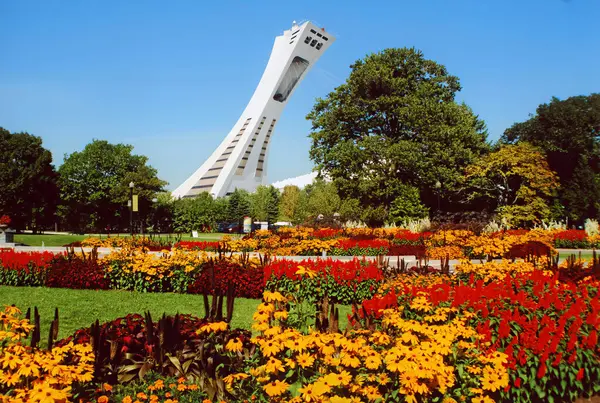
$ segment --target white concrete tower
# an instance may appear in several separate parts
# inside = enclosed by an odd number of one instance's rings
[[[258,185],[267,183],[266,177],[269,143],[278,119],[294,90],[312,66],[335,39],[331,34],[309,22],[298,25],[294,22],[291,29],[284,31],[283,35],[276,37],[268,63],[260,81],[250,101],[237,122],[223,141],[201,167],[173,192],[174,197],[193,197],[202,192],[208,192],[215,197],[225,196],[237,188],[254,191]]]

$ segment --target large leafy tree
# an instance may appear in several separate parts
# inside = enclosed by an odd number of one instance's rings
[[[237,223],[241,226],[242,223],[245,216],[249,216],[251,212],[251,197],[248,191],[241,189],[236,188],[231,194],[228,198],[228,208],[227,213],[229,220]]]
[[[218,223],[224,219],[226,215],[226,209],[223,208],[224,204],[222,199],[215,199],[208,193],[204,192],[193,198],[179,199],[173,202],[173,219],[174,229],[178,232],[190,232],[195,230],[205,232],[209,232],[215,230]]]
[[[301,191],[298,186],[292,185],[285,186],[281,195],[279,209],[280,207],[280,216],[283,220],[293,222],[296,217],[297,213],[299,212],[300,204]]]
[[[349,198],[342,198],[339,193],[334,183],[325,181],[317,178],[314,182],[306,186],[303,190],[304,195],[301,199],[302,206],[300,210],[304,210],[305,218],[312,222],[332,223],[335,221],[344,221],[351,220],[355,221],[361,219],[362,210],[359,206],[358,200]]]
[[[43,147],[41,138],[27,133],[12,133],[0,127],[0,215],[5,214],[9,215],[12,221],[11,226],[18,229],[30,228],[34,230],[51,226],[55,221],[55,215],[58,198],[57,175],[53,166],[51,153]]]
[[[465,177],[467,185],[464,190],[465,201],[476,204],[481,208],[496,212],[501,220],[515,227],[529,226],[549,218],[551,212],[548,202],[555,193],[559,186],[557,175],[550,168],[543,153],[535,147],[527,143],[523,142],[516,145],[506,145],[483,157],[467,168]]]
[[[152,200],[156,194],[162,190],[166,183],[158,178],[156,169],[147,164],[148,158],[144,156],[133,154],[133,146],[123,144],[112,144],[102,140],[94,140],[80,152],[75,152],[65,157],[64,162],[59,169],[60,177],[59,181],[62,201],[61,212],[70,229],[82,231],[87,230],[103,231],[107,228],[128,228],[129,220],[128,201],[130,197],[130,182],[134,183],[133,193],[139,196],[139,213],[142,218],[150,212]]]
[[[455,95],[461,89],[458,78],[449,74],[444,66],[426,59],[419,50],[403,48],[385,50],[355,62],[348,80],[323,99],[318,100],[307,118],[312,121],[312,144],[310,155],[319,170],[331,177],[342,196],[359,199],[365,210],[373,209],[371,224],[381,223],[392,201],[398,198],[407,184],[417,188],[424,203],[430,207],[436,206],[438,194],[445,200],[460,182],[464,168],[488,150],[485,125],[468,107],[455,101]]]
[[[267,221],[270,223],[276,222],[279,214],[279,200],[280,196],[279,192],[275,187],[260,185],[253,194],[250,195],[251,207],[251,215],[254,220],[261,221]]]
[[[525,141],[537,146],[545,152],[551,169],[557,172],[560,179],[561,189],[558,195],[558,200],[570,221],[581,222],[586,218],[600,217],[600,94],[596,93],[586,96],[576,96],[561,100],[554,98],[548,103],[539,105],[535,113],[527,121],[515,124],[506,130],[501,140],[505,143],[513,144]]]

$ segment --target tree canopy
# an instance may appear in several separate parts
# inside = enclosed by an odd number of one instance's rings
[[[561,100],[554,98],[548,103],[539,105],[535,113],[527,121],[515,124],[504,132],[501,141],[508,144],[514,144],[525,141],[540,148],[546,153],[550,168],[557,172],[560,179],[561,189],[558,195],[558,200],[570,220],[581,223],[585,218],[600,217],[600,93],[584,96],[576,96]]]
[[[70,228],[81,230],[103,230],[107,227],[118,228],[128,227],[129,216],[128,203],[130,196],[129,182],[134,182],[134,192],[139,198],[139,213],[141,217],[149,213],[152,198],[167,184],[158,178],[156,169],[147,164],[148,158],[144,156],[133,154],[133,146],[123,144],[112,144],[102,140],[94,140],[80,152],[75,152],[65,157],[64,162],[59,169],[60,177],[59,181],[62,201],[61,213]]]
[[[438,194],[447,195],[460,183],[464,168],[489,149],[484,123],[465,105],[455,102],[455,95],[461,89],[458,78],[449,74],[444,66],[426,59],[419,50],[403,48],[385,50],[354,62],[349,78],[324,99],[319,99],[307,117],[312,123],[310,158],[316,163],[318,170],[331,178],[343,197],[357,199],[367,209],[385,211],[408,185],[416,187],[426,206],[436,206]],[[373,218],[372,224],[381,223],[381,218]],[[438,181],[442,187],[434,187]]]
[[[278,190],[272,186],[259,185],[255,191],[250,197],[250,202],[251,204],[250,211],[253,221],[266,221],[270,223],[274,223],[278,220],[280,195]]]
[[[176,232],[189,232],[196,231],[207,232],[214,231],[218,223],[226,220],[228,205],[224,198],[214,199],[209,193],[203,192],[196,197],[179,199],[173,202],[173,225]]]
[[[465,201],[470,202],[478,202],[479,210],[487,208],[498,214],[499,218],[514,227],[528,226],[549,218],[551,212],[548,203],[559,187],[557,175],[550,168],[543,153],[528,143],[522,142],[516,145],[506,145],[491,153],[481,158],[467,168],[465,177],[467,185],[465,191]]]
[[[41,138],[27,133],[12,133],[0,127],[0,191],[0,215],[5,214],[9,215],[12,221],[11,226],[18,229],[30,228],[34,230],[52,225],[55,221],[56,208],[59,198],[57,183],[57,175],[53,166],[51,153],[43,147]]]

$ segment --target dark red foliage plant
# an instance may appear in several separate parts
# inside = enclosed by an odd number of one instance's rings
[[[109,289],[109,281],[105,274],[105,264],[101,263],[96,257],[87,257],[71,254],[66,256],[62,255],[56,256],[51,262],[49,267],[45,285],[49,287],[80,289]]]
[[[235,296],[245,298],[261,298],[264,290],[264,286],[263,271],[262,267],[252,264],[243,265],[238,262],[227,259],[215,259],[204,264],[202,272],[189,287],[188,292],[196,294],[212,294],[225,295],[230,284],[233,284]],[[213,271],[214,273],[215,287],[211,287]]]

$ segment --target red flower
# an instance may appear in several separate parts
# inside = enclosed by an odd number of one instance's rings
[[[537,373],[537,378],[540,379],[544,377],[546,373],[547,368],[545,362],[543,362],[540,366]]]
[[[592,350],[596,348],[598,343],[598,338],[596,330],[592,330],[587,338],[586,343],[587,347]]]
[[[514,386],[518,388],[521,386],[521,378],[517,377],[514,383]]]
[[[7,215],[3,215],[1,216],[0,217],[0,225],[4,225],[8,226],[11,222],[11,220],[9,216]]]
[[[580,381],[583,379],[585,371],[584,372],[584,368],[580,368],[578,372],[576,378],[579,382]]]
[[[562,359],[562,353],[559,352],[556,356],[553,362],[552,361],[552,366],[556,366],[555,367],[559,365]]]

